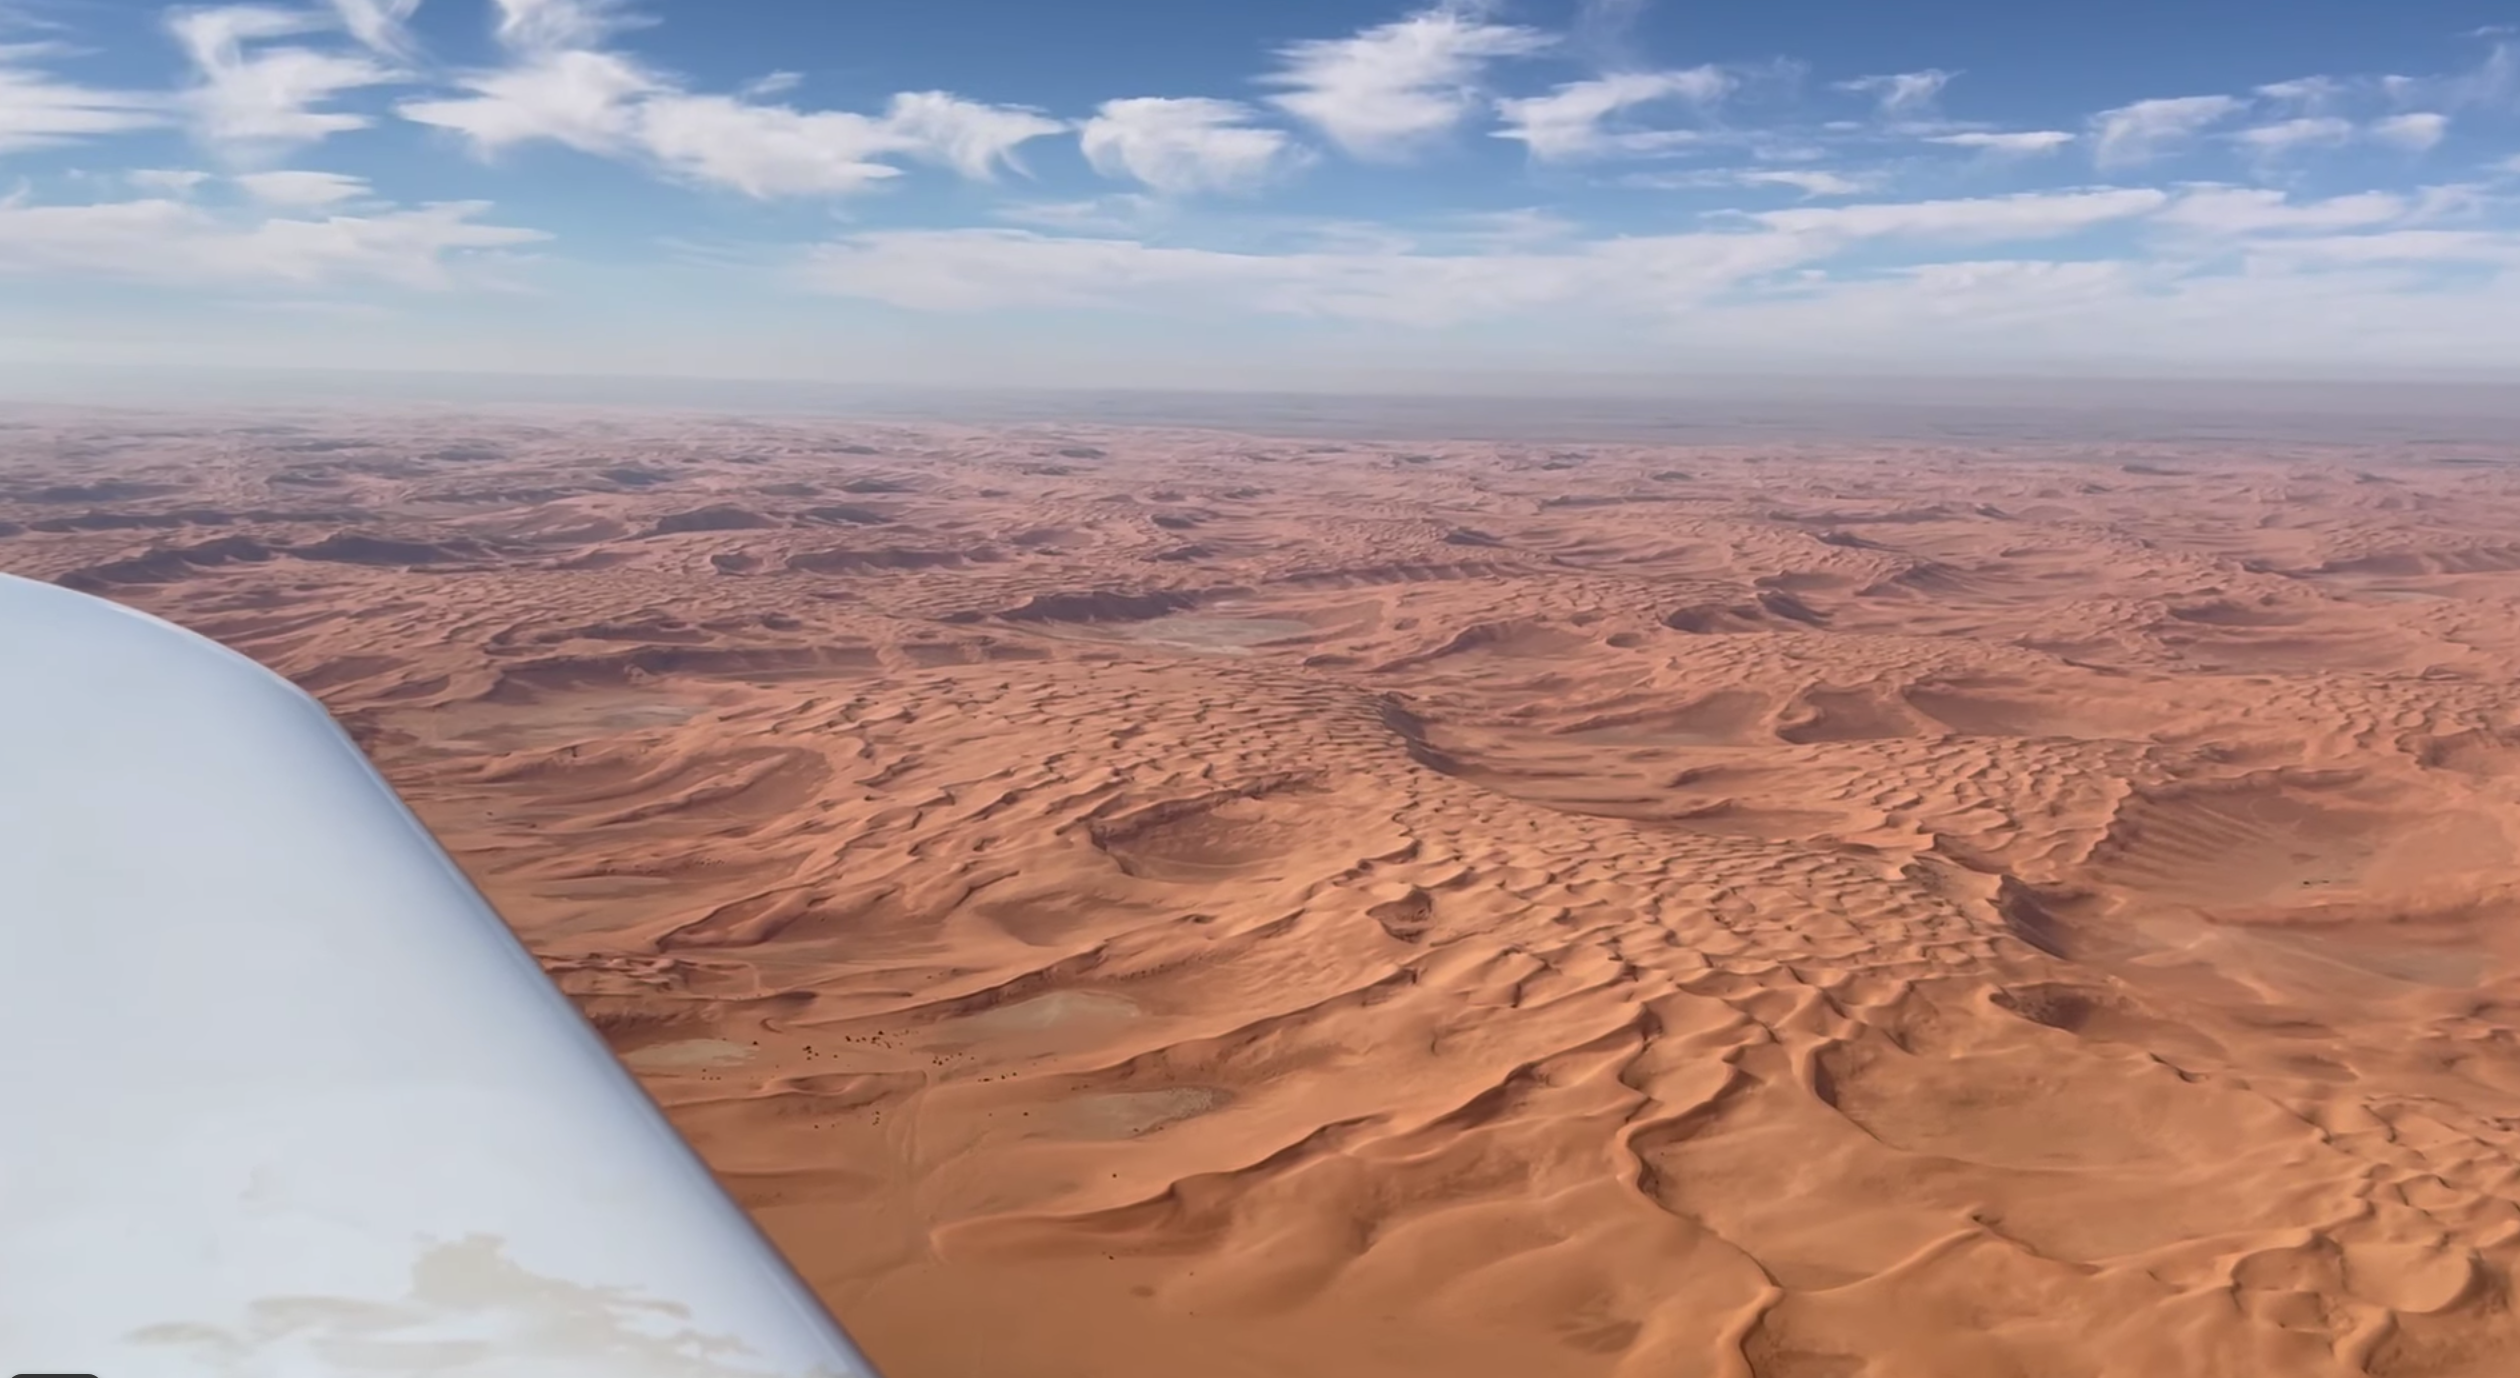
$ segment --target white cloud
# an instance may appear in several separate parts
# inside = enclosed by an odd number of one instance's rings
[[[211,174],[203,171],[184,169],[136,169],[122,173],[122,179],[132,187],[166,196],[182,197],[189,194],[203,183],[211,180]]]
[[[2448,116],[2433,112],[2410,112],[2377,120],[2367,127],[2366,133],[2373,141],[2417,152],[2426,151],[2438,145],[2446,135],[2450,121]]]
[[[626,22],[614,8],[557,0],[502,0],[502,37],[520,51],[515,64],[463,79],[464,96],[407,101],[396,108],[406,120],[457,132],[486,157],[518,144],[546,140],[594,154],[647,161],[674,176],[762,197],[856,192],[901,175],[888,156],[938,163],[981,181],[1014,164],[1018,146],[1067,127],[1032,110],[973,102],[941,91],[897,93],[881,117],[845,111],[808,111],[736,96],[689,92],[616,52],[556,45],[592,38]]]
[[[316,109],[342,92],[392,81],[394,74],[367,57],[322,52],[299,46],[248,48],[247,44],[301,34],[319,26],[317,18],[308,12],[258,5],[240,5],[178,12],[169,19],[170,28],[196,69],[197,81],[185,94],[198,135],[215,144],[289,147],[369,125],[365,115]]]
[[[2054,237],[2157,209],[2167,196],[2145,188],[1793,210],[1742,217],[1742,229],[1600,239],[1524,238],[1469,252],[1424,252],[1392,237],[1279,254],[1154,245],[1128,238],[1051,236],[1012,230],[885,231],[854,236],[821,247],[806,266],[807,281],[821,290],[916,309],[954,311],[1056,307],[1117,307],[1166,312],[1248,312],[1430,327],[1537,311],[1670,316],[1777,273],[1817,264],[1867,242],[1958,245]]]
[[[1562,85],[1546,96],[1499,100],[1496,105],[1506,125],[1495,137],[1522,141],[1537,161],[1562,161],[1626,152],[1649,152],[1671,141],[1666,131],[1616,131],[1604,128],[1604,122],[1620,112],[1644,104],[1675,99],[1702,107],[1717,102],[1734,88],[1733,78],[1713,66],[1685,70],[1621,73]]]
[[[1624,373],[1701,367],[1779,372],[1843,370],[1877,374],[1884,357],[1914,372],[2245,376],[2306,372],[2368,376],[2385,369],[2508,369],[2520,365],[2520,345],[2508,323],[2520,315],[2520,273],[2478,282],[2472,265],[2454,285],[2401,262],[2358,267],[2274,257],[2233,272],[2143,262],[1989,256],[1878,270],[1798,269],[1717,294],[1640,296],[1625,305],[1598,292],[1603,273],[1629,266],[1604,254],[1572,282],[1592,294],[1543,299],[1549,329],[1514,332],[1512,338],[1546,343],[1495,345],[1503,333],[1418,329],[1405,322],[1346,317],[1314,336],[1320,355],[1341,359],[1309,375],[1337,386],[1359,386],[1358,364],[1417,370],[1425,378],[1467,366],[1540,382],[1555,370]],[[1253,355],[1242,340],[1207,327],[1213,306],[1239,302],[1250,288],[1223,289],[1189,271],[1202,286],[1142,294],[1148,303],[1185,297],[1201,303],[1181,349],[1139,366],[1164,368],[1184,385],[1285,362],[1288,356]],[[1270,278],[1305,300],[1320,301],[1319,278],[1288,273]],[[1674,246],[1659,241],[1632,260],[1650,265],[1680,256]],[[1519,278],[1554,270],[1514,259],[1494,271]]]
[[[399,57],[409,54],[412,45],[406,24],[418,8],[421,0],[330,0],[342,24],[362,45],[378,52]]]
[[[2351,120],[2333,116],[2303,116],[2267,125],[2244,129],[2232,136],[2236,142],[2264,157],[2278,157],[2301,149],[2338,147],[2351,142],[2357,131]]]
[[[1914,72],[1869,76],[1839,83],[1839,89],[1875,96],[1878,113],[1884,120],[1894,123],[1906,123],[1931,115],[1942,91],[1957,74],[1937,69],[1928,69]]]
[[[807,279],[822,290],[925,310],[1118,306],[1161,311],[1228,309],[1272,314],[1433,327],[1576,302],[1600,305],[1702,295],[1762,270],[1792,263],[1799,253],[1782,235],[1716,234],[1608,242],[1571,251],[1433,254],[1374,248],[1271,254],[1156,246],[1125,239],[1050,237],[1018,231],[950,230],[885,232],[856,236],[824,247],[810,262]]]
[[[1016,149],[1025,142],[1064,131],[1069,126],[1029,109],[969,101],[942,91],[899,93],[892,98],[883,124],[889,137],[895,139],[898,152],[949,167],[972,180],[990,180],[1001,166],[1022,170],[1015,159]]]
[[[2409,215],[2411,207],[2402,196],[2377,192],[2339,196],[2318,201],[2295,203],[2279,190],[2207,185],[2186,191],[2153,219],[2158,225],[2219,235],[2243,235],[2282,231],[2328,231],[2366,227],[2399,221]]]
[[[0,153],[50,146],[96,136],[147,128],[166,122],[161,103],[149,96],[80,86],[24,67],[24,59],[43,56],[42,45],[18,45],[15,52],[0,46]]]
[[[1824,278],[1792,300],[1750,303],[1718,316],[1713,325],[1735,332],[1746,346],[1775,349],[1796,330],[1824,329],[1837,348],[1871,353],[1889,343],[1885,335],[1906,332],[1898,355],[1906,360],[1962,342],[2036,340],[2055,322],[2157,291],[2162,275],[2125,262],[1996,259],[1933,263],[1898,269],[1877,276]]]
[[[1192,96],[1109,100],[1079,123],[937,91],[907,92],[855,111],[792,105],[792,75],[707,92],[645,64],[612,42],[639,18],[611,0],[494,0],[501,64],[400,103],[404,118],[458,135],[483,155],[545,141],[755,198],[854,194],[898,179],[920,162],[986,181],[1014,169],[1026,144],[1067,129],[1116,195],[995,206],[979,216],[1034,228],[900,230],[851,235],[814,250],[807,276],[823,290],[927,310],[1125,307],[1221,321],[1261,313],[1415,329],[1520,316],[1705,331],[1725,323],[1791,351],[1793,328],[1877,344],[1924,323],[1946,340],[2163,341],[2204,330],[2277,348],[2360,348],[2369,321],[2415,340],[2425,320],[2520,363],[2520,342],[2476,305],[2426,305],[2455,285],[2479,302],[2520,305],[2520,235],[2506,230],[2509,180],[2301,199],[2261,187],[2167,183],[1902,203],[1838,204],[1879,184],[1849,150],[1877,153],[1886,136],[1998,158],[2052,154],[2081,139],[2102,168],[2137,167],[2198,144],[2257,157],[2262,181],[2278,157],[2332,147],[2429,151],[2517,94],[2514,50],[2500,41],[2475,70],[2444,78],[2302,77],[2248,93],[2140,101],[2094,115],[2087,130],[1993,130],[1936,116],[1950,73],[1931,69],[1837,83],[1874,101],[1878,117],[1823,124],[1810,105],[1748,128],[1687,115],[1735,97],[1744,72],[1644,69],[1605,57],[1600,75],[1498,100],[1488,86],[1501,64],[1560,44],[1478,0],[1452,0],[1340,38],[1298,43],[1278,53],[1266,114],[1238,101]],[[242,173],[200,192],[207,173],[165,168],[79,174],[142,199],[81,206],[34,205],[29,187],[0,202],[0,273],[73,272],[254,290],[367,281],[440,287],[540,235],[488,223],[482,205],[394,207],[349,175],[288,169]],[[173,11],[166,20],[198,75],[182,92],[162,96],[94,90],[39,69],[58,48],[0,44],[0,153],[187,121],[206,143],[249,152],[306,143],[371,123],[345,94],[412,78],[416,0],[270,0]],[[1188,247],[1201,221],[1175,197],[1254,190],[1305,164],[1310,137],[1367,159],[1399,159],[1487,114],[1538,163],[1693,149],[1729,156],[1658,164],[1626,185],[1789,188],[1750,198],[1689,232],[1611,236],[1542,211],[1449,216],[1440,200],[1408,227],[1236,218],[1232,247]],[[1579,0],[1579,34],[1611,47],[1645,0]],[[2053,263],[2016,246],[2118,226]],[[2340,342],[2333,319],[2274,295],[2281,287],[2357,323],[2354,342]]]
[[[300,170],[274,170],[237,175],[233,180],[257,201],[268,205],[291,208],[323,208],[367,195],[371,187],[364,178],[331,172]]]
[[[1615,179],[1618,186],[1649,190],[1704,190],[1745,187],[1786,187],[1804,192],[1804,198],[1846,196],[1878,189],[1884,180],[1880,174],[1850,174],[1816,167],[1801,166],[1780,168],[1756,167],[1727,167],[1632,173]]]
[[[1551,211],[1527,207],[1514,210],[1470,213],[1455,217],[1463,232],[1458,237],[1471,247],[1485,251],[1522,249],[1572,242],[1580,237],[1584,228],[1576,222]]]
[[[1972,306],[2003,308],[2009,303],[2014,309],[2033,303],[2043,306],[2054,305],[2060,298],[2090,300],[2098,292],[2111,294],[2152,273],[2139,266],[2113,261],[1975,260],[1920,265],[1900,270],[1892,280],[1908,282],[1935,294],[1970,297]]]
[[[644,148],[668,167],[695,179],[727,186],[754,197],[853,191],[900,174],[900,169],[874,160],[897,144],[879,121],[847,111],[804,113],[786,107],[749,104],[724,96],[675,95],[652,97],[637,107],[638,136]]]
[[[1736,172],[1731,179],[1740,185],[1769,185],[1789,187],[1803,192],[1806,197],[1832,197],[1854,195],[1871,189],[1872,183],[1851,178],[1839,173],[1817,169],[1755,169]]]
[[[879,232],[854,236],[818,248],[808,259],[805,280],[823,291],[922,310],[964,311],[1105,305],[1178,287],[1212,287],[1239,279],[1254,286],[1301,271],[1291,258],[1200,249],[1169,249],[1121,238],[1045,235],[1023,230],[952,229]]]
[[[2485,55],[2474,69],[2461,73],[2428,77],[2387,76],[2381,79],[2381,89],[2400,105],[2447,109],[2509,106],[2520,94],[2520,48],[2507,36],[2493,34]]]
[[[2115,366],[2157,375],[2163,370],[2260,373],[2301,368],[2366,373],[2378,367],[2509,367],[2520,362],[2507,324],[2520,304],[2512,279],[2455,292],[2417,288],[2402,269],[2315,268],[2273,258],[2237,273],[2192,273],[2137,264],[2028,261],[1938,264],[1876,277],[1830,280],[1796,300],[1735,303],[1690,317],[1674,336],[1719,344],[1725,358],[1825,358],[1860,367],[1887,349],[1921,369]],[[2340,318],[2356,323],[2349,333],[2334,328]]]
[[[2408,224],[2427,224],[2450,219],[2476,219],[2498,200],[2488,183],[2469,182],[2429,185],[2416,189],[2414,204],[2407,217]]]
[[[2299,110],[2312,112],[2326,110],[2353,91],[2353,83],[2323,75],[2314,75],[2258,86],[2255,93],[2265,100]]]
[[[2250,246],[2252,254],[2259,263],[2300,268],[2363,267],[2373,265],[2427,266],[2436,265],[2464,265],[2520,267],[2520,236],[2505,232],[2403,229],[2364,235],[2336,235],[2261,241]]]
[[[884,117],[871,117],[851,112],[803,112],[788,107],[747,103],[726,96],[652,94],[636,107],[636,135],[641,146],[665,166],[692,179],[729,187],[755,197],[852,192],[899,175],[900,169],[878,159],[895,154],[943,164],[975,179],[987,179],[1012,158],[1016,145],[1064,127],[1030,112],[967,102],[940,92],[897,94]]]
[[[2099,113],[2092,121],[2095,160],[2104,166],[2129,166],[2146,162],[2171,150],[2243,109],[2244,103],[2230,96],[2208,95],[2142,101]]]
[[[450,203],[315,220],[280,218],[241,220],[221,217],[183,200],[147,199],[117,203],[0,207],[0,273],[77,273],[194,287],[286,284],[302,287],[367,282],[426,289],[456,286],[468,257],[542,240],[539,231],[478,223],[484,203]]]
[[[1253,111],[1237,103],[1215,99],[1146,97],[1105,101],[1080,130],[1080,149],[1094,169],[1106,177],[1132,179],[1165,193],[1244,192],[1263,184],[1301,160],[1285,132],[1250,125]]]
[[[2054,152],[2073,142],[2077,136],[2067,131],[2042,130],[2001,132],[1973,131],[1930,136],[1926,142],[1977,150],[1996,156],[2030,156]]]
[[[2491,165],[2490,170],[2505,176],[2520,176],[2520,154],[2505,158]]]
[[[1493,60],[1534,54],[1552,45],[1551,37],[1531,28],[1489,22],[1478,7],[1460,3],[1437,6],[1341,39],[1302,41],[1281,51],[1282,68],[1264,80],[1285,90],[1271,102],[1316,128],[1350,154],[1367,159],[1396,160],[1454,128],[1479,106],[1479,79]]]
[[[495,32],[502,43],[522,51],[550,51],[587,48],[636,21],[623,14],[619,0],[495,0],[499,16]]]
[[[634,98],[659,90],[660,83],[626,58],[598,51],[563,51],[538,55],[517,66],[479,74],[463,81],[469,96],[403,102],[396,110],[404,119],[461,133],[485,156],[524,142],[550,140],[590,153],[614,152],[624,146],[634,126]]]
[[[1749,218],[1771,229],[1834,241],[1893,238],[1960,244],[1995,243],[2062,236],[2154,212],[2169,202],[2168,194],[2153,188],[2107,188],[2083,191],[2021,193],[2003,196],[1900,203],[1890,202],[1763,212]]]
[[[1069,201],[1028,201],[1003,204],[995,208],[992,216],[1001,221],[1074,233],[1132,235],[1159,218],[1166,205],[1157,198],[1141,193],[1121,193]]]

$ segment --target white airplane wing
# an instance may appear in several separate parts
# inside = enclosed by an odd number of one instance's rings
[[[0,575],[0,1128],[0,1372],[171,1378],[869,1378],[872,1370],[410,812],[315,701],[244,658],[170,625],[81,594]]]

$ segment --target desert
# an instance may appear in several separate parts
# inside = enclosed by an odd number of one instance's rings
[[[2520,479],[2506,448],[2413,440],[1767,438],[1688,444],[1336,437],[1163,425],[952,423],[484,407],[151,412],[20,407],[0,430],[0,566],[168,617],[281,671],[327,704],[890,1378],[1335,1374],[1361,1378],[2502,1376],[2520,1353],[2520,698]]]

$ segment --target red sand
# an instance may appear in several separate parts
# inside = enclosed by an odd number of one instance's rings
[[[2507,1375],[2520,1348],[2511,1277],[2520,1263],[2520,704],[2520,472],[2452,453],[1578,447],[1296,443],[1211,434],[333,417],[282,427],[71,419],[10,431],[0,476],[0,568],[93,589],[204,630],[289,674],[331,703],[893,1378],[1333,1374],[1442,1376]]]

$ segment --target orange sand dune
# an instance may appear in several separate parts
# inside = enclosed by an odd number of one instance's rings
[[[431,416],[39,417],[0,436],[0,567],[120,598],[233,643],[326,698],[894,1378],[1334,1374],[1538,1378],[2509,1374],[2520,1361],[2520,473],[2482,452],[2325,449],[1343,445],[1204,433]]]

